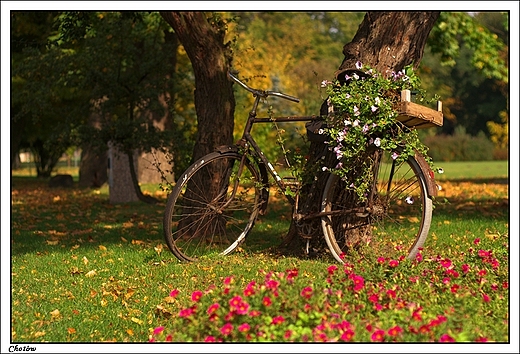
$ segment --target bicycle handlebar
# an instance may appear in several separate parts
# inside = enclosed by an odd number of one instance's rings
[[[246,84],[241,81],[235,76],[230,72],[228,70],[228,77],[230,78],[241,86],[245,89],[250,92],[255,96],[259,96],[265,98],[269,96],[275,96],[283,98],[297,103],[300,102],[300,99],[296,97],[292,96],[279,92],[271,91],[267,91],[255,89],[250,87]]]

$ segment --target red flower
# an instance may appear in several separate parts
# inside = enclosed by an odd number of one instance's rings
[[[339,268],[335,265],[330,265],[332,266],[329,266],[327,270],[329,274],[330,275],[331,275]]]
[[[352,329],[347,329],[341,336],[341,340],[349,342],[347,341],[349,341],[353,338],[354,334],[354,333]]]
[[[453,293],[457,293],[457,292],[460,287],[458,284],[455,284],[451,286],[450,291]]]
[[[462,271],[465,273],[463,274],[467,274],[469,272],[470,268],[468,264],[463,264],[462,267]]]
[[[486,294],[483,293],[482,295],[483,301],[487,303],[491,301],[490,297]]]
[[[273,318],[271,324],[272,324],[276,325],[281,323],[285,321],[284,317],[282,316],[277,316]]]
[[[383,342],[384,340],[385,331],[380,329],[374,332],[371,337],[371,340],[375,342]]]
[[[383,257],[379,257],[378,256],[377,261],[379,264],[384,264],[385,262],[385,258]]]
[[[491,251],[479,250],[478,253],[479,256],[483,258],[490,256],[491,253],[489,252]]]
[[[447,269],[451,267],[452,265],[452,264],[451,260],[447,259],[444,259],[440,261],[442,267],[447,268]]]
[[[179,294],[179,290],[177,289],[175,289],[171,291],[169,295],[171,297],[175,297]]]
[[[478,245],[480,242],[480,238],[477,238],[472,242],[476,245]]]
[[[369,296],[368,300],[373,303],[376,303],[377,302],[379,298],[378,295],[374,294],[373,294]]]
[[[198,302],[201,298],[203,294],[201,291],[194,291],[191,296],[192,301]]]
[[[223,326],[220,329],[221,334],[225,336],[230,335],[233,330],[233,326],[232,324],[228,322]]]
[[[309,286],[302,289],[301,294],[301,296],[307,299],[310,299],[311,295],[312,297],[313,289]]]
[[[439,342],[455,342],[454,338],[453,338],[447,334],[444,334],[440,337]]]
[[[403,331],[401,327],[399,326],[394,326],[388,330],[388,335],[394,337],[398,335]]]
[[[354,284],[354,289],[355,291],[359,291],[363,289],[364,285],[364,279],[362,276],[356,275],[352,275],[349,277],[353,280]]]
[[[251,327],[250,326],[248,323],[244,323],[238,327],[238,330],[241,332],[245,332],[249,331]]]
[[[193,314],[194,310],[194,308],[185,308],[187,309],[183,309],[180,311],[178,316],[181,317],[188,317]]]
[[[267,307],[271,305],[272,304],[272,300],[269,298],[271,297],[265,296],[262,301],[263,305]]]
[[[397,260],[390,260],[389,263],[388,263],[390,267],[394,267],[394,268],[398,266],[399,265],[399,261]]]
[[[244,315],[247,314],[250,306],[249,304],[245,302],[241,302],[236,308],[236,313],[240,315]]]
[[[242,298],[238,295],[230,299],[229,303],[231,307],[233,309],[239,306],[242,301]]]

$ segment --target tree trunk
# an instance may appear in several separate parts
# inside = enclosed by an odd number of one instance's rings
[[[341,81],[341,73],[346,70],[354,69],[357,61],[369,65],[385,75],[390,75],[392,71],[396,72],[403,69],[406,65],[413,64],[416,69],[421,60],[428,35],[439,15],[439,12],[367,12],[356,34],[351,42],[345,45],[343,49],[344,59],[335,76]],[[319,249],[326,247],[321,228],[321,222],[319,218],[310,220],[303,230],[293,222],[280,247],[282,251],[292,254],[301,254],[306,247],[305,242],[305,237],[312,240],[313,247]],[[312,183],[305,186],[301,194],[300,209],[304,213],[317,212],[321,201],[322,191],[329,173],[318,173]],[[327,166],[337,163],[336,154],[327,150],[325,144],[321,142],[313,142],[310,147],[309,163],[313,163],[322,156],[325,150],[325,162]],[[350,242],[354,245],[364,240],[370,234],[366,228],[358,228],[356,233],[349,234]],[[321,115],[327,115],[326,101],[322,106]],[[355,198],[345,197],[345,203],[356,203]],[[312,234],[304,234],[306,230],[312,230]]]
[[[161,12],[162,17],[172,26],[185,49],[193,67],[196,89],[194,95],[194,100],[197,114],[198,130],[193,153],[193,161],[212,151],[219,145],[231,144],[233,140],[234,116],[235,101],[231,83],[226,75],[232,59],[230,48],[223,42],[225,33],[217,24],[210,24],[205,12]]]

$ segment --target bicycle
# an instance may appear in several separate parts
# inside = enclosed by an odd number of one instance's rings
[[[293,177],[282,178],[251,135],[252,126],[260,123],[318,121],[323,117],[312,116],[257,117],[257,109],[261,100],[271,96],[299,102],[299,98],[279,92],[254,89],[238,79],[234,74],[228,73],[229,78],[253,95],[255,99],[240,139],[235,145],[217,147],[214,151],[196,161],[181,175],[168,197],[163,222],[165,241],[172,252],[180,261],[194,261],[213,254],[224,256],[229,254],[242,244],[253,228],[258,217],[266,212],[271,184],[269,177],[274,181],[273,186],[279,189],[293,208],[293,219],[300,223],[319,219],[326,242],[333,257],[340,263],[344,263],[344,254],[349,246],[348,234],[355,228],[369,228],[373,241],[381,251],[390,256],[392,252],[403,252],[402,257],[413,259],[426,240],[432,219],[432,198],[437,191],[433,173],[423,156],[419,154],[398,165],[390,156],[392,154],[382,150],[375,151],[372,166],[375,175],[367,202],[362,206],[351,208],[336,202],[346,190],[345,183],[331,173],[323,189],[319,211],[307,214],[301,212],[298,207],[299,193],[302,183]],[[289,189],[294,193],[285,193]]]

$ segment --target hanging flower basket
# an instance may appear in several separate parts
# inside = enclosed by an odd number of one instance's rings
[[[328,96],[329,113],[322,128],[317,131],[318,135],[323,135],[326,143],[337,158],[336,166],[323,166],[322,170],[338,174],[346,183],[347,187],[356,191],[360,200],[364,200],[372,175],[368,154],[376,148],[392,152],[392,158],[398,162],[404,161],[417,152],[422,153],[433,168],[432,162],[427,156],[427,147],[419,140],[417,129],[442,125],[443,119],[440,102],[435,110],[411,101],[411,92],[418,92],[417,100],[424,101],[424,93],[420,88],[420,81],[410,66],[397,73],[393,72],[386,77],[375,70],[358,62],[355,70],[346,70],[336,82],[323,81],[321,86],[326,88]],[[396,152],[398,146],[400,153]]]

